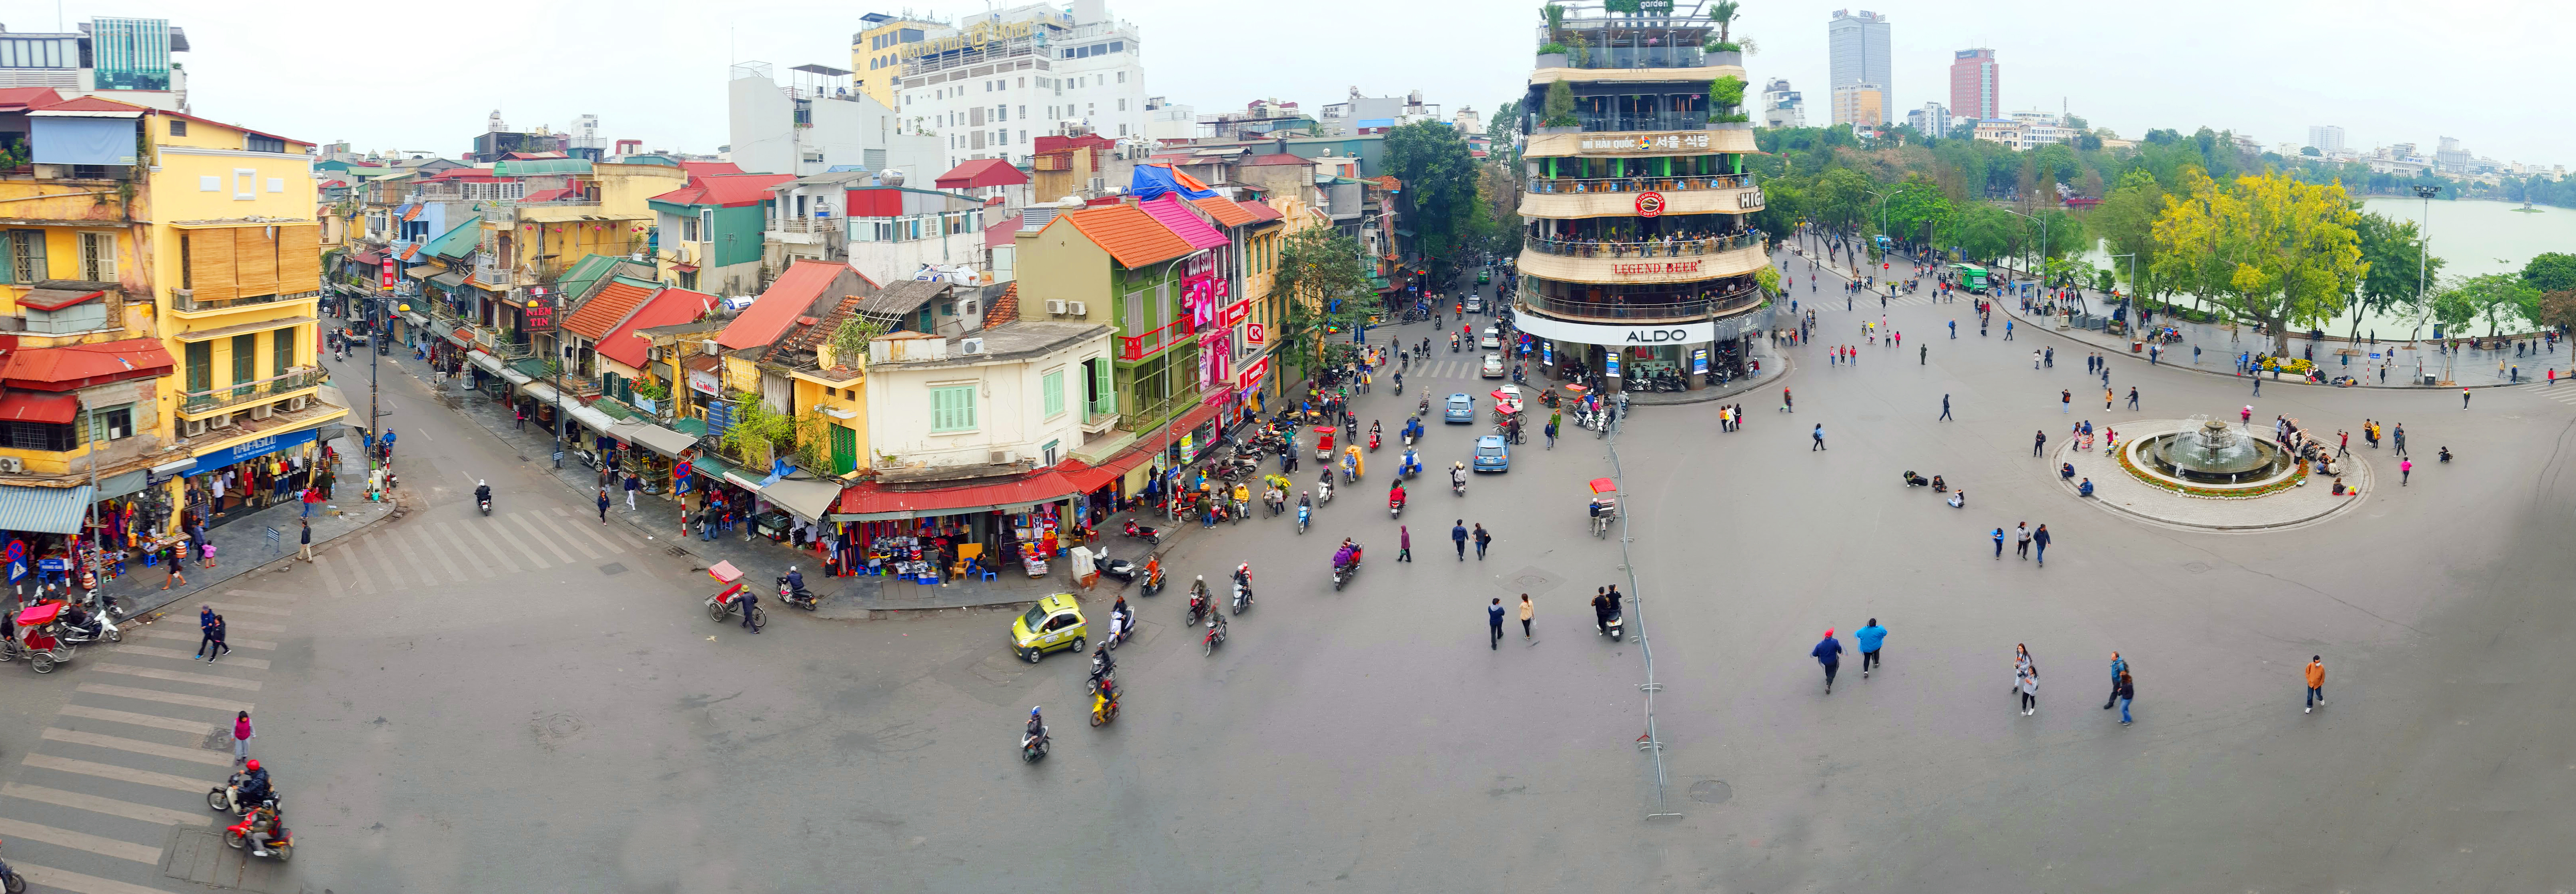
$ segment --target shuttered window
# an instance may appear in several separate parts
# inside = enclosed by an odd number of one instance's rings
[[[31,284],[50,278],[47,268],[45,230],[15,230],[7,233],[7,249],[14,281],[23,284]]]
[[[275,242],[277,287],[280,294],[298,294],[320,290],[321,282],[319,227],[316,223],[279,225]]]
[[[972,385],[932,388],[932,432],[970,431],[976,428],[976,387]]]
[[[1062,415],[1066,409],[1065,372],[1061,370],[1045,373],[1042,378],[1043,416],[1049,419]]]
[[[233,228],[235,280],[241,297],[258,297],[279,294],[278,265],[276,241],[267,228],[261,227]]]
[[[241,292],[235,277],[235,234],[240,231],[230,228],[191,230],[187,235],[188,283],[195,299],[200,302],[227,300],[241,297]]]
[[[1114,364],[1106,357],[1090,361],[1093,374],[1089,411],[1093,415],[1105,415],[1115,413],[1117,404],[1114,380]]]
[[[284,377],[294,364],[296,353],[296,344],[300,327],[288,327],[271,331],[273,366],[273,376]]]

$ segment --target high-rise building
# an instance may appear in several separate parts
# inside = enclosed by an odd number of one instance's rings
[[[2000,116],[1999,83],[1999,67],[1994,50],[1987,48],[1957,50],[1950,72],[1950,110],[1952,114],[1973,119],[1993,118]]]
[[[0,87],[49,87],[69,96],[93,96],[166,111],[188,111],[186,71],[170,54],[190,50],[184,31],[161,19],[100,17],[77,24],[75,32],[41,33],[0,31]]]
[[[1762,125],[1769,128],[1805,128],[1802,92],[1791,89],[1790,82],[1785,79],[1775,78],[1769,81],[1762,94]]]
[[[1877,126],[1887,123],[1886,91],[1882,85],[1871,83],[1835,84],[1832,95],[1832,122],[1837,125]]]
[[[1576,6],[1551,33],[1534,34],[1537,45],[1564,44],[1572,51],[1534,72],[1522,106],[1525,117],[1545,108],[1549,91],[1561,82],[1575,97],[1571,118],[1535,128],[1521,153],[1527,174],[1517,208],[1524,228],[1514,320],[1517,332],[1533,338],[1542,377],[1594,373],[1618,389],[1666,376],[1691,389],[1747,371],[1773,315],[1755,278],[1769,265],[1764,235],[1747,224],[1764,206],[1764,196],[1745,162],[1757,150],[1750,121],[1711,121],[1713,114],[1750,113],[1751,96],[1740,110],[1710,108],[1708,84],[1717,77],[1745,78],[1739,55],[1701,53],[1717,29],[1707,18],[1645,19]]]
[[[1829,22],[1830,75],[1828,87],[1834,97],[1833,124],[1856,123],[1845,115],[1868,107],[1879,116],[1866,123],[1884,123],[1886,111],[1892,108],[1892,70],[1889,20],[1885,15],[1868,11],[1837,10]],[[1855,98],[1848,103],[1841,97],[1845,87],[1863,87],[1877,96],[1868,100]]]
[[[938,135],[946,148],[949,167],[974,159],[1029,160],[1037,136],[1084,134],[1143,145],[1149,122],[1139,31],[1133,24],[1112,18],[1102,0],[1075,0],[1066,7],[1030,4],[960,17],[955,34],[901,45],[896,52],[902,60],[894,110],[905,130]]]
[[[2309,127],[2307,145],[2316,148],[2325,156],[2332,157],[2345,151],[2345,131],[2341,126],[2319,125]]]
[[[1948,136],[1951,123],[1951,113],[1939,103],[1926,103],[1922,108],[1909,110],[1906,115],[1906,123],[1924,136],[1937,139]]]
[[[851,87],[889,108],[896,103],[894,88],[904,60],[903,45],[956,34],[955,29],[946,23],[925,17],[916,17],[908,12],[902,15],[871,13],[860,17],[866,28],[853,35],[851,61],[854,72]]]

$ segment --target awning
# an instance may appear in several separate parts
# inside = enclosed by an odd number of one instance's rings
[[[466,279],[466,274],[461,271],[450,271],[429,277],[428,281],[433,284],[451,290],[463,289]]]
[[[465,327],[458,327],[447,333],[445,337],[452,343],[461,347],[472,343],[474,336],[473,330]]]
[[[88,485],[66,488],[52,488],[0,485],[0,530],[71,534],[78,532],[83,516],[93,502],[93,488]]]
[[[399,314],[416,326],[425,327],[430,326],[429,319],[424,315],[415,311],[400,311]]]
[[[48,288],[40,287],[32,290],[18,300],[20,307],[48,312],[55,311],[104,296],[104,291],[82,288]]]
[[[607,433],[615,427],[617,420],[594,408],[584,405],[573,405],[568,408],[569,415],[584,426],[601,433]]]
[[[467,356],[470,361],[490,372],[499,373],[503,372],[503,366],[498,358],[488,353],[478,350],[468,352]]]
[[[78,399],[75,394],[19,391],[11,391],[0,397],[0,421],[16,421],[61,424],[68,424],[74,422],[78,412]]]
[[[1099,466],[1086,466],[1072,460],[1058,466],[1059,472],[1078,492],[1088,494],[1122,477],[1129,471],[1153,458],[1159,451],[1151,449],[1141,440]]]
[[[499,371],[500,376],[513,385],[528,385],[534,380],[526,375],[518,372],[514,369],[505,368]]]
[[[1043,471],[1007,481],[923,490],[891,490],[875,482],[864,482],[845,489],[832,520],[857,521],[918,518],[973,513],[1007,508],[1016,509],[1039,503],[1063,500],[1083,493],[1076,483],[1056,471]]]
[[[819,521],[832,510],[843,490],[840,484],[825,481],[802,479],[782,479],[758,490],[759,495],[806,521]]]
[[[311,316],[294,316],[203,330],[196,330],[177,333],[173,337],[184,343],[205,342],[236,335],[262,332],[316,322],[318,318]]]
[[[691,273],[699,272],[700,268],[698,266],[684,263],[673,263],[672,267],[675,271]]]
[[[141,491],[148,485],[149,473],[143,469],[137,469],[108,477],[99,481],[94,499],[105,500],[127,496]]]
[[[531,382],[523,385],[521,390],[524,395],[541,404],[554,404],[558,399],[557,392],[548,384]]]
[[[642,445],[666,456],[672,457],[695,446],[696,438],[662,426],[642,422],[630,421],[621,423],[612,435],[626,441]]]

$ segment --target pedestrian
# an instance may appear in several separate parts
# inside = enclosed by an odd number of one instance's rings
[[[1879,664],[1883,641],[1888,632],[1876,618],[1870,618],[1866,626],[1854,631],[1856,644],[1863,658],[1863,675],[1865,679],[1869,677],[1872,668]]]
[[[2041,524],[2032,534],[2036,555],[2037,565],[2044,568],[2045,562],[2045,551],[2052,539],[2045,524]]]
[[[201,634],[201,642],[194,657],[204,657],[215,641],[214,630],[214,622],[215,616],[210,606],[201,604],[200,620]]]
[[[2338,430],[2339,447],[2336,454],[2338,458],[2349,457],[2349,444],[2350,432],[2343,430]]]
[[[1558,433],[1558,422],[1553,416],[1544,428],[1544,434],[1547,440],[1547,449],[1552,450]]]
[[[237,711],[237,716],[232,732],[234,743],[235,763],[245,763],[248,759],[248,741],[256,735],[247,710]]]
[[[1840,656],[1843,651],[1841,644],[1834,637],[1835,630],[1827,629],[1823,638],[1811,651],[1811,656],[1815,657],[1822,666],[1825,679],[1825,693],[1830,694],[1833,680],[1839,668]]]
[[[2307,705],[2303,713],[2312,713],[2315,707],[2324,704],[2322,689],[2326,674],[2320,655],[2312,655],[2311,663],[2305,667],[2306,695]]]
[[[206,636],[209,641],[206,659],[209,663],[213,663],[219,655],[231,651],[226,641],[227,625],[222,615],[218,614],[213,616],[212,623],[207,629]]]
[[[642,485],[640,476],[630,471],[624,479],[623,487],[625,492],[626,503],[631,511],[635,511],[637,507],[637,497]]]
[[[1500,641],[1503,635],[1503,626],[1505,611],[1501,604],[1501,600],[1497,597],[1492,599],[1487,611],[1490,631],[1489,648],[1498,650]]]
[[[740,589],[736,599],[742,618],[740,626],[756,635],[762,631],[754,622],[755,612],[758,600],[754,588],[746,586]]]
[[[2036,711],[2036,692],[2038,688],[2037,673],[2034,665],[2026,665],[2019,670],[2016,682],[2016,689],[2019,693],[2023,716],[2031,716]]]
[[[1952,416],[1951,407],[1950,396],[1946,393],[1942,399],[1942,411],[1939,417],[1936,421],[1955,421]]]
[[[2130,674],[2123,670],[2115,679],[2113,694],[2121,709],[2121,725],[2132,725],[2130,706],[2134,698],[2134,683]]]
[[[1483,561],[1492,538],[1491,534],[1479,523],[1474,526],[1473,538],[1479,561]]]
[[[309,519],[302,519],[300,523],[300,531],[299,558],[309,564],[313,561],[312,550],[312,534]]]
[[[2040,349],[2035,349],[2032,355],[2033,369],[2038,370],[2042,368],[2043,353]]]
[[[2071,390],[2061,390],[2061,413],[2071,413]]]
[[[188,576],[179,573],[179,544],[174,541],[161,548],[161,570],[168,572],[170,576],[161,580],[161,589],[168,590],[173,583],[183,587],[188,585]]]
[[[1534,609],[1529,593],[1522,593],[1519,611],[1519,620],[1524,629],[1524,641],[1532,639],[1532,621]]]
[[[1822,450],[1826,450],[1825,441],[1825,435],[1822,429],[1821,423],[1816,424],[1812,433],[1813,443],[1811,448],[1811,452]]]
[[[212,569],[217,567],[216,562],[217,545],[208,540],[200,543],[201,563],[203,568]]]
[[[2112,708],[2118,697],[2118,680],[2128,672],[2128,664],[2117,650],[2111,652],[2110,667],[2110,674],[2114,685],[2112,693],[2102,707],[2105,711]]]
[[[2139,395],[2137,387],[2133,386],[2128,392],[2127,401],[2129,410],[2137,410],[2140,408],[2139,403]]]
[[[1928,365],[1928,346],[1918,346],[1918,366]]]
[[[1462,519],[1458,519],[1453,525],[1452,537],[1459,561],[1463,562],[1465,550],[1469,536],[1468,532]]]
[[[2044,430],[2035,431],[2033,455],[2036,457],[2041,456],[2047,439]]]
[[[2412,464],[2411,459],[2405,459],[2400,462],[2401,474],[2401,486],[2406,486],[2411,475]]]
[[[1399,530],[1399,554],[1396,561],[1403,562],[1411,562],[1409,527],[1400,525]]]
[[[609,493],[607,487],[601,487],[598,491],[596,502],[599,513],[600,522],[604,525],[606,521],[605,516],[611,504]]]
[[[2402,456],[2407,455],[2405,434],[2402,423],[2394,425],[2392,435],[2393,455]]]
[[[2015,531],[2015,545],[2017,557],[2028,560],[2030,551],[2031,535],[2027,522],[2017,523]]]
[[[2006,538],[2006,532],[1998,526],[1991,534],[1995,549],[1995,559],[1999,561],[2001,552]]]

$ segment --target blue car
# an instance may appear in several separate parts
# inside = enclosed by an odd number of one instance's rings
[[[1502,435],[1485,435],[1478,440],[1471,465],[1472,469],[1477,472],[1507,472],[1509,467],[1509,457],[1507,443]]]
[[[1473,424],[1476,420],[1473,397],[1464,393],[1451,394],[1447,399],[1444,412],[1444,423]]]

